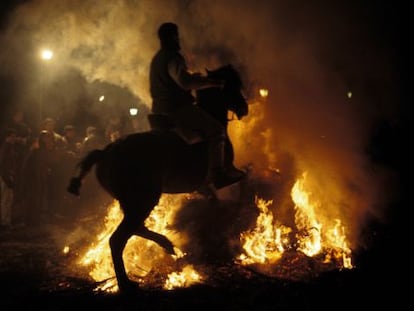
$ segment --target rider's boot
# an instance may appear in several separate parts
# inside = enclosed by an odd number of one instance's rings
[[[234,176],[236,177],[234,178],[240,178],[240,179],[244,178],[247,174],[246,172],[237,168],[233,165],[228,165],[230,166],[226,166],[224,169],[227,175]]]
[[[233,166],[229,167],[225,167],[224,162],[225,140],[219,140],[217,141],[212,141],[210,145],[210,150],[209,169],[207,179],[207,184],[213,184],[216,189],[219,189],[237,182],[244,178],[246,174],[242,171],[235,168]]]

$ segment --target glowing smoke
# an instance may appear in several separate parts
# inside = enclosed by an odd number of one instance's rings
[[[2,36],[9,49],[0,56],[4,63],[11,54],[17,55],[29,48],[47,46],[56,53],[54,74],[73,68],[78,69],[89,82],[98,81],[108,82],[126,88],[149,105],[148,80],[148,67],[150,59],[158,47],[156,29],[162,21],[176,21],[180,27],[183,51],[188,58],[190,67],[198,71],[230,62],[242,71],[252,114],[242,121],[246,125],[243,136],[234,138],[238,165],[250,163],[279,169],[285,185],[280,195],[287,197],[295,178],[304,170],[308,171],[312,193],[324,202],[328,215],[344,218],[352,233],[351,240],[355,245],[360,228],[360,223],[368,210],[372,212],[382,198],[379,194],[381,190],[365,153],[372,125],[377,119],[390,117],[394,111],[388,109],[392,72],[383,55],[387,52],[379,49],[375,41],[370,39],[368,30],[363,28],[363,18],[348,8],[296,1],[281,5],[276,1],[153,1],[75,1],[71,0],[53,1],[30,1],[16,8]],[[24,67],[15,58],[4,71],[25,71]],[[385,88],[375,90],[384,94],[373,95],[368,88],[369,83],[378,83]],[[258,87],[269,88],[269,96],[264,100],[257,96]],[[346,94],[350,90],[355,95],[350,99]],[[30,79],[23,86],[30,89]],[[291,206],[278,206],[285,210]]]

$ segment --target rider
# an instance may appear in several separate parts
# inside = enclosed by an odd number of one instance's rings
[[[224,151],[226,138],[226,132],[224,127],[214,118],[204,110],[195,105],[195,99],[191,91],[211,87],[223,87],[225,81],[218,81],[202,75],[198,73],[190,73],[185,60],[183,56],[180,52],[181,48],[179,38],[178,26],[170,22],[162,23],[158,30],[158,35],[160,42],[160,48],[151,61],[150,70],[150,92],[152,99],[152,113],[164,115],[168,116],[174,123],[177,128],[182,131],[191,130],[202,133],[203,137],[209,142],[209,165],[207,177],[207,183],[216,185],[227,185],[238,181],[244,177],[244,172],[232,169],[227,169],[224,165]]]

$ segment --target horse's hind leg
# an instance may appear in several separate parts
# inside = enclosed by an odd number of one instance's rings
[[[113,264],[118,285],[120,291],[128,291],[133,288],[135,284],[129,280],[126,272],[125,265],[123,259],[123,251],[129,238],[133,235],[133,231],[136,230],[135,223],[131,221],[129,217],[124,216],[123,220],[121,222],[117,228],[111,236],[109,241],[111,252]]]
[[[140,236],[142,232],[147,232],[141,228],[146,229],[144,225],[145,220],[158,202],[162,192],[154,190],[155,187],[150,189],[148,188],[139,195],[129,191],[134,194],[129,196],[125,199],[119,200],[124,216],[121,222],[110,238],[109,242],[111,251],[112,259],[117,280],[120,291],[128,291],[137,288],[137,284],[128,279],[123,258],[123,251],[130,237],[135,234]],[[160,245],[164,246],[167,249],[172,249],[173,247],[169,245],[167,241],[157,236],[159,234],[156,233],[147,235],[154,238],[152,240],[158,240]]]
[[[124,217],[124,218],[118,227],[114,232],[110,238],[110,245],[113,263],[118,285],[120,291],[125,292],[137,289],[138,285],[129,279],[127,275],[124,262],[122,257],[123,251],[129,238],[134,234],[153,241],[165,249],[169,254],[174,255],[175,253],[173,243],[165,236],[150,230],[145,227],[143,223],[139,224],[137,230],[137,221],[129,221],[130,217]]]

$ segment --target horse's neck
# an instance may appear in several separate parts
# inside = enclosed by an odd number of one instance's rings
[[[225,105],[220,98],[220,94],[217,90],[213,89],[207,89],[198,91],[197,96],[197,105],[202,109],[208,113],[214,118],[220,122],[223,126],[227,126],[227,109]]]

